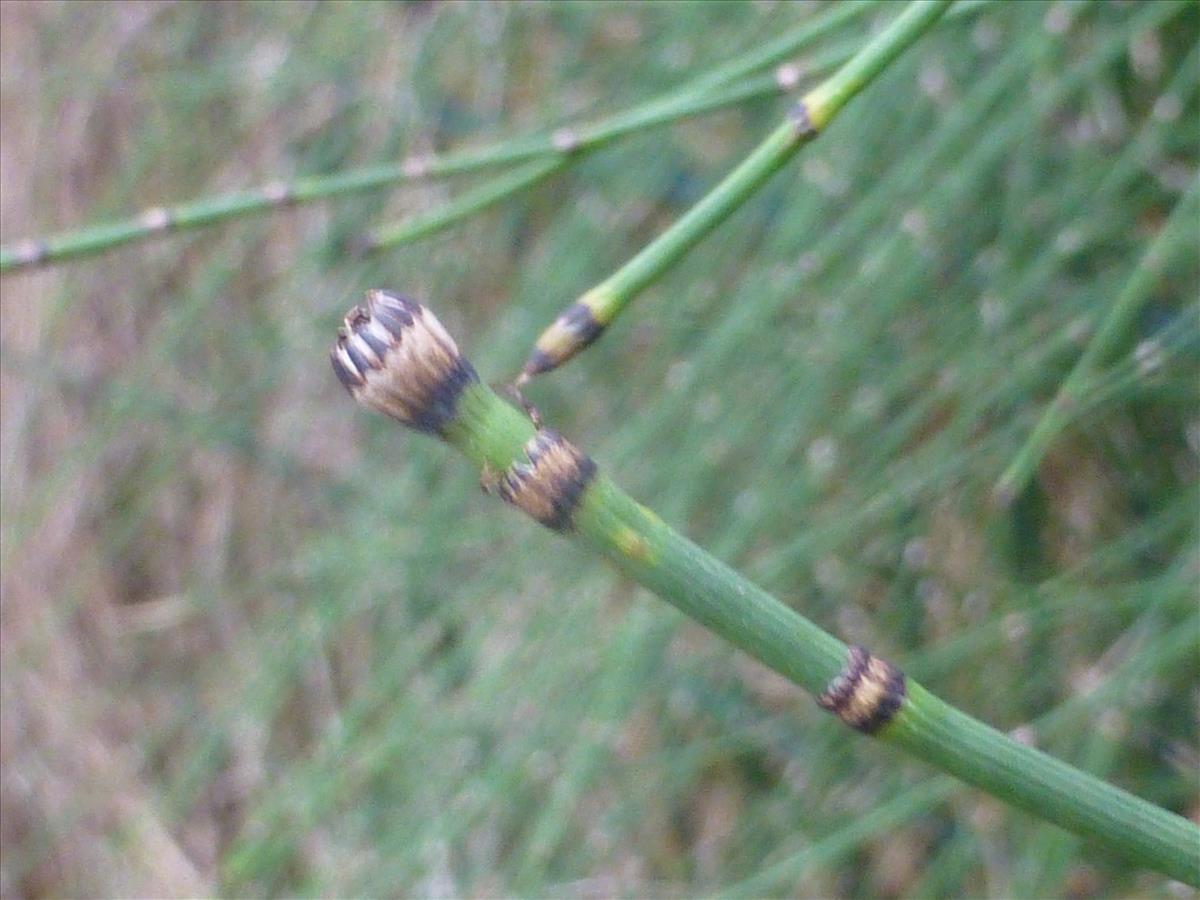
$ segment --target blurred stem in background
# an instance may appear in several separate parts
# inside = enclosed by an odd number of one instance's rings
[[[1177,203],[1168,220],[1139,261],[1073,368],[1058,389],[1053,399],[1012,461],[995,485],[994,494],[998,503],[1007,507],[1025,489],[1053,441],[1066,428],[1088,400],[1087,393],[1101,366],[1110,361],[1123,345],[1128,343],[1134,321],[1149,299],[1164,269],[1178,252],[1195,249],[1200,205],[1200,180],[1196,180]]]
[[[679,261],[693,247],[746,202],[774,174],[796,154],[801,147],[818,136],[853,98],[943,16],[952,0],[913,0],[896,19],[834,74],[803,96],[784,122],[769,134],[746,158],[685,215],[604,281],[587,291],[569,307],[539,337],[520,375],[519,384],[559,366],[594,342],[632,300]]]
[[[411,242],[435,233],[486,209],[519,192],[538,184],[564,169],[568,164],[567,156],[534,161],[472,189],[432,212],[392,225],[380,226],[361,236],[356,247],[360,252],[370,252]]]
[[[391,225],[380,226],[350,242],[352,250],[363,253],[394,247],[432,235],[545,180],[591,151],[627,136],[792,89],[798,79],[819,74],[850,59],[854,51],[837,45],[798,66],[783,66],[773,75],[760,76],[755,73],[780,63],[879,5],[882,0],[856,0],[840,3],[819,17],[673,90],[623,112],[575,126],[560,128],[548,135],[522,137],[481,148],[442,155],[411,156],[398,164],[369,167],[331,174],[273,181],[255,190],[195,200],[175,207],[151,207],[129,219],[0,245],[0,273],[59,262],[100,253],[122,245],[168,233],[195,229],[250,215],[373,190],[400,183],[464,175],[528,163],[464,193],[440,209]],[[961,0],[952,12],[962,15],[976,11],[994,0]]]
[[[731,84],[784,60],[870,10],[880,0],[861,0],[837,5],[811,22],[805,22],[766,46],[757,48],[677,89],[620,113],[546,135],[521,137],[480,148],[439,155],[413,156],[399,163],[271,182],[256,190],[200,199],[171,208],[153,207],[128,220],[99,225],[40,238],[27,239],[0,247],[0,273],[103,252],[120,245],[170,232],[193,229],[260,212],[386,187],[401,182],[460,175],[536,160],[563,161],[571,155],[648,128],[723,108],[790,87],[772,77],[756,78],[739,85]],[[426,220],[420,235],[437,229]],[[491,202],[517,189],[508,181],[509,189]],[[477,195],[472,194],[473,209],[480,208]],[[366,240],[360,249],[371,249],[372,243]],[[393,234],[384,243],[399,242]]]
[[[400,246],[442,231],[558,173],[615,138],[788,90],[801,78],[814,76],[840,65],[853,56],[853,50],[836,46],[805,60],[803,66],[783,65],[771,76],[752,77],[734,85],[729,83],[783,58],[797,49],[796,37],[787,35],[709,74],[697,78],[663,100],[650,103],[598,125],[562,129],[554,134],[560,146],[573,148],[571,154],[533,163],[514,173],[498,176],[468,191],[439,208],[394,224],[375,227],[355,241],[356,248],[364,253]],[[992,0],[978,0],[953,7],[950,12],[967,13]],[[844,15],[862,12],[853,3],[838,7]]]

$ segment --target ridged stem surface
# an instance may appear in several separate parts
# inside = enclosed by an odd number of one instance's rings
[[[817,136],[855,96],[906,49],[934,25],[949,7],[951,0],[913,0],[895,20],[831,76],[803,97],[794,111],[737,166],[681,218],[604,281],[587,291],[540,335],[524,369],[523,380],[549,371],[564,363],[592,343],[629,303],[741,206],[805,144]]]
[[[1191,822],[1017,741],[945,703],[909,677],[905,701],[896,714],[875,736],[1027,812],[1095,841],[1132,862],[1200,887],[1200,830]],[[580,497],[571,535],[613,563],[616,568],[764,664],[816,695],[844,670],[846,645],[669,527],[651,511],[634,500],[603,474],[598,474]],[[480,468],[486,478],[525,460],[525,445],[537,432],[527,415],[500,398],[487,386],[476,382],[464,392],[446,438]]]

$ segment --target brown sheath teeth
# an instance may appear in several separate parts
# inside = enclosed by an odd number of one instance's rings
[[[816,699],[822,708],[832,712],[852,727],[869,734],[877,731],[889,722],[902,705],[905,696],[906,686],[903,672],[887,661],[873,656],[861,646],[850,646],[846,666],[840,674],[830,682],[825,692]]]
[[[570,531],[574,512],[582,495],[595,475],[596,467],[592,460],[551,429],[542,429],[526,443],[524,449],[528,462],[514,462],[499,480],[500,497],[524,511],[538,522],[556,531]]]
[[[358,402],[418,430],[441,435],[456,415],[458,399],[466,387],[479,380],[474,368],[459,352],[455,343],[431,312],[413,301],[378,290],[367,291],[367,308],[355,307],[347,314],[330,357],[336,376]]]
[[[596,319],[594,311],[588,304],[577,301],[558,316],[553,325],[539,339],[538,344],[523,366],[523,381],[556,367],[593,342],[603,333],[605,326]]]

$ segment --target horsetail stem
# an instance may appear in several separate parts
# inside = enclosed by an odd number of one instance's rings
[[[669,527],[597,470],[591,459],[556,433],[536,428],[529,418],[484,384],[433,315],[418,304],[381,291],[371,291],[365,308],[350,310],[333,351],[334,370],[357,401],[425,432],[435,434],[467,456],[479,468],[484,486],[554,530],[593,549],[627,575],[741,649],[818,697],[818,703],[858,730],[895,745],[1025,811],[1093,840],[1136,863],[1200,887],[1200,829],[1186,820],[1010,738],[941,701],[889,663],[838,640]]]
[[[535,167],[544,168],[542,178],[564,165],[577,151],[594,149],[639,130],[665,125],[695,115],[700,115],[788,89],[776,75],[756,76],[702,96],[687,92],[662,100],[656,100],[596,122],[573,128],[561,128],[541,138],[523,138],[481,149],[440,156],[412,156],[398,164],[357,169],[332,175],[271,182],[255,190],[199,200],[171,208],[151,207],[131,219],[37,239],[25,240],[0,247],[0,273],[107,251],[122,244],[172,232],[189,230],[234,218],[411,181],[454,176],[524,163],[529,167],[483,188],[443,211],[420,220],[400,224],[361,242],[364,251],[405,242],[434,232],[528,185],[522,182]]]
[[[1008,506],[1026,487],[1053,441],[1065,428],[1080,405],[1098,368],[1111,358],[1149,296],[1170,256],[1178,250],[1195,244],[1197,201],[1200,197],[1200,179],[1196,179],[1175,206],[1170,216],[1140,260],[1072,370],[1060,385],[1055,396],[1014,458],[993,487],[993,496],[999,505]]]
[[[379,226],[364,234],[356,243],[361,252],[368,253],[408,243],[441,231],[558,173],[587,153],[635,130],[653,128],[755,99],[791,90],[799,79],[799,66],[782,65],[771,75],[755,76],[725,88],[698,94],[688,92],[667,100],[645,105],[600,125],[558,129],[549,138],[558,153],[545,158],[538,158],[514,170],[501,174],[466,192],[430,213],[389,225]],[[829,59],[842,62],[848,55],[839,49],[829,56],[809,63],[809,68],[818,71],[830,64]]]
[[[783,122],[731,172],[680,219],[604,281],[582,294],[540,335],[518,378],[518,385],[558,367],[595,341],[632,299],[664,273],[744,203],[805,144],[816,137],[856,95],[943,15],[952,0],[913,0],[898,17],[831,76],[801,98]]]
[[[778,63],[871,9],[876,0],[861,3],[844,4],[794,28],[765,47],[756,49],[659,97],[619,113],[546,135],[525,136],[487,146],[443,155],[414,155],[397,163],[360,168],[331,174],[272,181],[256,189],[203,198],[171,207],[154,206],[130,218],[0,246],[0,273],[101,253],[124,244],[174,232],[189,230],[244,216],[419,180],[466,174],[549,158],[558,160],[576,150],[595,147],[645,128],[712,111],[779,90],[771,77],[748,78],[743,84],[734,82]],[[561,139],[569,131],[577,140],[568,146]]]

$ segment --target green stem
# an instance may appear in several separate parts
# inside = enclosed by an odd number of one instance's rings
[[[444,230],[463,220],[496,204],[514,194],[538,184],[567,166],[567,158],[560,157],[537,160],[485,183],[456,197],[450,202],[426,215],[417,216],[393,225],[379,227],[366,233],[359,244],[362,252],[371,252],[411,242]]]
[[[901,714],[881,733],[881,738],[1031,814],[1103,844],[1125,858],[1191,884],[1200,886],[1200,831],[1192,823],[1044,753],[1020,743],[947,704],[910,679],[908,686],[908,699]]]
[[[522,373],[522,381],[558,367],[594,341],[630,301],[683,257],[686,253],[741,206],[806,143],[816,137],[847,103],[936,22],[948,8],[950,0],[913,0],[897,18],[830,77],[804,96],[794,112],[762,141],[757,148],[678,221],[604,281],[586,292],[542,333]]]
[[[779,93],[787,88],[775,75],[753,77],[729,87],[700,94],[682,93],[667,99],[648,103],[594,124],[556,131],[558,149],[554,155],[536,159],[515,171],[503,174],[469,191],[429,214],[375,229],[365,235],[361,243],[363,249],[369,251],[408,243],[445,229],[468,217],[544,180],[590,152],[627,135]],[[817,69],[842,61],[849,53],[837,47],[834,52],[811,63]]]
[[[256,189],[192,201],[173,207],[152,207],[131,218],[0,246],[0,273],[104,252],[121,245],[166,233],[193,229],[240,217],[329,198],[364,192],[409,181],[466,174],[542,159],[561,159],[575,150],[594,147],[647,127],[714,110],[780,90],[772,76],[752,79],[745,84],[728,86],[739,77],[751,75],[805,48],[871,8],[871,2],[841,6],[788,32],[766,49],[757,49],[660,97],[588,124],[543,135],[521,137],[492,145],[439,156],[415,156],[398,163],[361,168],[333,174],[272,182]]]
[[[720,89],[682,92],[664,100],[648,103],[594,125],[559,132],[559,140],[575,149],[573,153],[537,160],[516,171],[498,176],[427,214],[394,224],[381,226],[365,234],[357,243],[364,253],[410,243],[451,227],[477,213],[531,187],[581,159],[589,152],[627,135],[779,93],[789,88],[789,81],[777,74],[756,76]],[[852,51],[838,45],[807,60],[804,71],[817,74],[839,65],[852,56]],[[792,36],[787,45],[795,44]]]
[[[994,496],[1001,505],[1007,506],[1023,491],[1055,438],[1063,431],[1083,402],[1089,386],[1099,367],[1111,358],[1124,339],[1132,322],[1148,298],[1170,256],[1181,247],[1193,245],[1200,184],[1199,178],[1175,207],[1166,223],[1143,256],[1072,370],[1060,386],[1055,397],[994,487]]]
[[[740,883],[723,888],[721,894],[727,897],[755,897],[774,896],[785,890],[785,886],[796,881],[806,869],[819,865],[828,865],[831,857],[850,852],[867,838],[902,825],[916,815],[953,796],[956,784],[953,779],[940,777],[925,780],[901,793],[886,803],[855,818],[845,826]],[[1127,685],[1151,673],[1169,671],[1171,667],[1194,655],[1197,620],[1194,616],[1183,627],[1173,628],[1107,677],[1105,683],[1090,694],[1073,696],[1033,723],[1038,734],[1059,735],[1083,724],[1084,715],[1114,704],[1113,695],[1118,693],[1121,685]],[[1115,702],[1118,707],[1123,703],[1119,698]]]
[[[1135,863],[1200,887],[1200,830],[1186,820],[1006,736],[940,700],[910,678],[900,710],[875,735],[1031,814],[1095,841]],[[812,693],[824,692],[844,668],[848,649],[843,643],[683,537],[605,477],[597,475],[580,496],[572,518],[573,536],[609,560],[616,568],[768,666]],[[486,473],[505,472],[526,459],[525,444],[537,434],[530,420],[484,385],[475,382],[460,395],[456,419],[446,428],[446,439]]]

